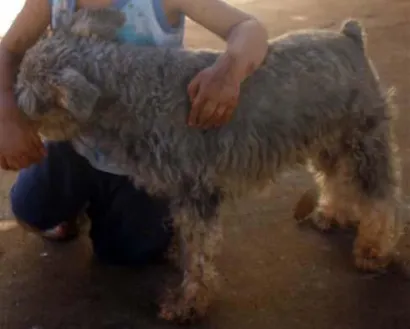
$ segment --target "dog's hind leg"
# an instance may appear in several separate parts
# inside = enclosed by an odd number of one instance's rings
[[[335,148],[327,148],[319,153],[312,161],[314,171],[319,190],[316,207],[311,216],[312,221],[322,229],[328,229],[334,223],[344,226],[351,224],[356,225],[358,230],[354,248],[355,262],[358,268],[365,270],[377,270],[386,267],[391,259],[391,256],[404,228],[399,212],[400,204],[399,171],[396,162],[395,146],[389,120],[385,117],[387,110],[374,109],[374,116],[342,137]]]
[[[385,268],[391,260],[395,248],[404,230],[404,225],[400,210],[400,188],[399,183],[400,173],[397,161],[396,147],[388,120],[387,120],[368,134],[360,135],[346,143],[346,151],[350,156],[348,161],[351,184],[357,193],[352,193],[349,206],[353,209],[355,217],[359,219],[357,236],[355,241],[354,252],[355,261],[358,268],[365,270],[376,270]]]
[[[336,226],[344,228],[352,224],[352,218],[350,210],[346,205],[346,200],[351,197],[350,191],[343,187],[349,186],[350,182],[348,176],[343,171],[339,147],[333,148],[321,149],[314,158],[311,158],[308,164],[308,170],[313,174],[316,184],[316,190],[308,190],[298,204],[297,208],[304,207],[305,209],[297,209],[301,214],[297,215],[297,220],[308,220],[317,227],[320,231],[327,231]]]
[[[197,198],[190,196],[182,202],[182,207],[176,211],[175,220],[176,234],[179,234],[179,243],[180,261],[184,276],[181,285],[177,288],[166,293],[160,307],[160,317],[166,320],[183,323],[193,321],[205,315],[211,300],[217,288],[217,272],[215,268],[214,260],[216,255],[219,250],[222,234],[218,211],[221,200],[221,195],[218,191],[210,193],[203,191]]]

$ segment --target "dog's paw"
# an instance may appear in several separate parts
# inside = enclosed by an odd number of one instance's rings
[[[299,222],[305,222],[303,221],[309,220],[310,215],[313,213],[317,205],[317,201],[318,197],[317,192],[315,189],[310,189],[304,192],[304,193],[296,204],[293,211],[293,218]]]
[[[389,264],[391,260],[391,255],[382,253],[376,243],[372,243],[364,240],[359,237],[355,240],[354,251],[355,264],[358,269],[365,272],[381,272],[385,271]]]
[[[177,289],[173,291],[170,291],[165,295],[160,304],[159,317],[164,320],[180,324],[189,324],[197,322],[206,315],[209,305],[209,298],[205,289],[201,289],[198,284],[191,284],[190,286],[183,289]]]
[[[323,232],[327,232],[335,228],[336,224],[333,218],[327,217],[324,213],[319,210],[315,210],[308,216],[306,218],[310,223],[314,225],[314,227]]]
[[[177,302],[175,303],[170,302],[161,304],[159,315],[159,318],[168,322],[179,324],[192,324],[198,322],[201,316],[196,308],[192,305],[183,305],[183,303]]]

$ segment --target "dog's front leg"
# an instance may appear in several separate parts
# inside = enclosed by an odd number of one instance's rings
[[[191,322],[205,315],[211,300],[217,288],[217,274],[214,263],[215,257],[218,251],[222,235],[218,213],[219,203],[195,200],[184,205],[174,217],[176,229],[180,239],[180,259],[183,271],[183,280],[181,284],[178,288],[168,291],[165,295],[161,305],[160,313],[160,317],[166,320],[182,323]]]

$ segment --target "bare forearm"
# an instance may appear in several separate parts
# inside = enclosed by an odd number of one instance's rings
[[[9,51],[2,45],[0,43],[0,70],[2,73],[0,76],[0,92],[7,92],[12,91],[18,69],[19,64],[20,62],[20,58]]]
[[[187,122],[192,126],[197,126],[206,129],[219,126],[228,122],[238,103],[242,82],[257,69],[262,65],[268,50],[268,37],[266,29],[256,18],[222,0],[163,0],[173,9],[184,13],[190,18],[227,42],[226,51],[219,56],[215,63],[197,74],[188,86],[188,92],[193,105]]]
[[[4,36],[0,43],[0,72],[2,73],[0,77],[0,92],[7,92],[12,91],[19,65],[22,58],[25,53],[39,38],[44,32],[50,22],[50,10],[48,0],[26,0],[22,9],[18,14],[7,32]]]
[[[249,19],[235,26],[232,30],[227,39],[227,47],[226,51],[218,60],[220,63],[229,61],[232,72],[237,80],[242,81],[254,72],[263,62],[268,50],[268,37],[266,29],[255,19]]]
[[[14,96],[13,89],[17,73],[20,60],[19,56],[17,56],[8,51],[4,46],[0,44],[0,72],[3,72],[0,76],[0,120],[7,118],[14,117],[17,108],[14,102]]]

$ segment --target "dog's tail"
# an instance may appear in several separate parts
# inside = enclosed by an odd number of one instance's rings
[[[351,19],[344,22],[341,29],[342,34],[351,39],[362,49],[364,50],[365,46],[365,34],[363,29],[362,26],[359,21],[352,19]]]

